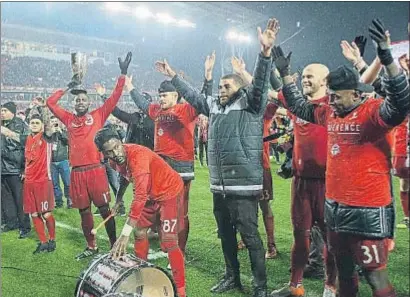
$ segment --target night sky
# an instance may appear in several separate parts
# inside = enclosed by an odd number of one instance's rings
[[[131,42],[144,58],[142,63],[150,63],[159,58],[166,57],[176,66],[199,77],[203,72],[203,58],[215,48],[217,55],[219,66],[223,52],[227,58],[233,49],[238,53],[238,47],[233,47],[219,40],[229,28],[230,24],[224,20],[196,15],[178,15],[178,11],[173,11],[169,3],[154,4],[181,18],[185,17],[197,23],[197,29],[176,28],[172,27],[166,28],[161,24],[144,24],[136,22],[133,17],[117,17],[108,15],[101,9],[102,3],[69,3],[65,2],[31,3],[2,3],[1,5],[1,16],[2,22],[25,25],[38,28],[44,28],[83,35]],[[263,14],[265,18],[259,20],[259,25],[264,27],[270,15],[279,19],[281,26],[277,44],[304,27],[302,31],[282,45],[285,52],[292,51],[293,68],[302,67],[309,63],[316,62],[324,63],[332,69],[345,62],[339,44],[342,39],[353,40],[356,35],[367,35],[367,28],[374,17],[381,18],[391,33],[393,41],[408,39],[407,25],[409,20],[409,2],[237,2],[236,4]],[[254,23],[247,31],[254,39],[252,44],[240,50],[244,55],[248,70],[252,70],[258,47],[256,37],[256,27]],[[372,44],[368,41],[365,58],[369,64],[375,55]],[[195,7],[195,1],[184,5]],[[209,26],[216,22],[217,26]]]

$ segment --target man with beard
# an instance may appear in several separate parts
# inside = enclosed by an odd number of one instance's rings
[[[114,108],[121,96],[128,67],[131,61],[131,52],[129,52],[124,62],[119,57],[119,64],[121,71],[121,75],[113,92],[109,99],[99,108],[89,113],[90,100],[87,94],[86,90],[77,89],[71,90],[75,95],[75,108],[76,114],[70,113],[63,109],[57,104],[59,99],[71,88],[76,85],[72,82],[69,84],[69,88],[65,91],[61,90],[56,91],[47,101],[47,105],[54,114],[67,128],[69,148],[69,160],[72,167],[70,183],[70,197],[72,200],[72,207],[79,209],[83,232],[87,242],[87,248],[75,258],[80,260],[98,253],[95,237],[91,232],[94,226],[93,217],[91,211],[91,201],[98,208],[101,215],[104,219],[111,215],[109,204],[111,198],[106,174],[104,165],[101,162],[101,156],[94,142],[94,137],[98,130],[104,126],[106,120]],[[105,227],[112,246],[116,240],[115,220],[112,216],[105,225]]]
[[[133,191],[134,195],[128,218],[118,239],[112,248],[111,254],[114,259],[118,259],[126,253],[130,234],[135,228],[135,236],[134,251],[137,256],[145,261],[148,255],[149,243],[146,237],[147,229],[154,224],[156,216],[147,206],[147,201],[154,201],[157,206],[160,217],[160,237],[162,250],[168,253],[169,260],[177,291],[177,297],[186,297],[185,288],[185,273],[184,256],[178,244],[178,233],[181,214],[180,210],[183,191],[183,182],[180,176],[159,156],[147,148],[134,144],[122,144],[116,132],[110,129],[104,128],[97,132],[94,141],[100,151],[113,162],[116,169],[129,182],[133,183]]]
[[[325,126],[328,132],[325,215],[328,232],[329,251],[335,256],[338,273],[340,297],[356,297],[358,292],[358,279],[354,267],[355,262],[361,267],[375,297],[395,297],[396,293],[389,280],[387,271],[388,255],[388,238],[393,236],[394,209],[390,186],[391,153],[389,135],[392,128],[402,123],[410,111],[409,84],[405,76],[395,63],[388,43],[388,33],[379,19],[374,19],[369,29],[370,36],[377,45],[377,54],[384,68],[385,72],[382,82],[387,95],[384,100],[363,97],[363,93],[371,93],[373,88],[360,82],[359,72],[344,65],[329,73],[327,78],[329,91],[329,105],[315,105],[305,100],[290,77],[290,54],[286,57],[280,47],[273,49],[273,58],[284,82],[283,93],[289,110],[297,116],[307,121]],[[346,172],[346,168],[353,169]]]
[[[242,288],[237,253],[236,229],[238,230],[245,244],[248,248],[252,271],[254,288],[253,297],[267,297],[267,286],[265,260],[265,253],[258,229],[257,215],[258,211],[258,201],[262,194],[263,186],[263,169],[262,164],[263,142],[263,116],[267,103],[267,97],[271,64],[271,50],[280,25],[276,19],[269,19],[266,30],[262,33],[262,29],[258,27],[258,37],[262,52],[257,57],[253,83],[247,87],[241,77],[235,74],[229,74],[222,77],[219,83],[219,97],[215,98],[209,95],[201,94],[178,75],[168,64],[165,60],[156,63],[156,68],[163,74],[172,78],[172,83],[180,95],[199,112],[209,117],[208,149],[210,180],[210,188],[213,194],[214,213],[217,224],[226,266],[226,272],[223,278],[211,289],[211,293],[222,293],[229,290]]]

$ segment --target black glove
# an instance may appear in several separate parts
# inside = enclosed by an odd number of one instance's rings
[[[290,75],[290,70],[291,72],[290,65],[290,59],[292,52],[289,53],[287,57],[285,57],[283,52],[280,46],[274,46],[272,49],[272,58],[282,78],[283,77]]]
[[[355,43],[358,47],[360,51],[360,55],[363,57],[365,49],[366,44],[367,42],[367,38],[365,36],[359,35],[361,36],[356,36],[354,40]]]
[[[386,30],[382,22],[378,19],[373,19],[372,24],[369,28],[369,34],[371,38],[377,45],[377,53],[382,65],[389,65],[394,62],[394,60],[389,47],[389,43],[388,38],[385,34]]]
[[[128,52],[126,57],[124,61],[119,57],[118,59],[120,70],[121,68],[121,74],[126,75],[127,73],[128,67],[131,61],[132,55],[132,53],[130,52]]]

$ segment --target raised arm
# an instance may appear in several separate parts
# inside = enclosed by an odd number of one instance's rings
[[[198,114],[203,114],[209,117],[209,106],[206,98],[213,98],[211,97],[207,97],[203,94],[201,94],[198,90],[193,87],[175,72],[169,65],[165,59],[162,61],[156,61],[155,66],[156,70],[165,75],[172,78],[171,82],[175,87],[180,95],[196,110]]]
[[[132,76],[126,78],[125,85],[126,89],[130,94],[131,99],[132,99],[137,106],[144,114],[148,115],[149,113],[149,105],[151,104],[142,94],[137,91],[132,83]]]
[[[215,51],[213,51],[211,55],[206,57],[205,66],[205,78],[201,92],[202,95],[203,93],[206,97],[211,96],[212,96],[213,88],[213,79],[212,74],[213,76],[213,70],[215,62],[216,56]]]
[[[69,112],[64,109],[58,105],[58,101],[63,97],[68,90],[68,89],[64,91],[64,90],[60,89],[62,90],[58,90],[51,95],[46,101],[46,105],[50,110],[63,124],[67,126],[68,125],[68,121],[72,115],[73,114]]]
[[[389,34],[382,22],[378,19],[374,19],[369,29],[370,36],[377,45],[377,54],[386,73],[382,79],[382,83],[386,92],[386,97],[380,107],[379,112],[381,119],[387,124],[391,126],[396,126],[402,123],[410,111],[410,104],[409,83],[407,78],[403,71],[398,67],[394,61],[389,45]]]
[[[312,104],[305,100],[302,94],[297,87],[291,74],[290,63],[291,51],[286,58],[280,46],[273,48],[272,52],[272,56],[276,66],[282,78],[284,84],[282,89],[283,95],[285,99],[288,110],[299,118],[307,121],[313,123],[317,122],[315,118],[315,105]]]

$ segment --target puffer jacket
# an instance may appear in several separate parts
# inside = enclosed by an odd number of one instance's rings
[[[24,145],[18,142],[3,135],[1,135],[1,175],[19,175],[24,169]],[[2,125],[6,127],[12,131],[17,133],[21,135],[28,135],[29,131],[27,124],[22,120],[15,116],[14,118],[8,121],[3,121]]]
[[[263,116],[267,103],[267,95],[272,60],[259,55],[256,64],[253,83],[249,86],[239,90],[226,106],[221,106],[218,99],[202,94],[177,75],[171,80],[178,92],[200,113],[209,117],[208,144],[208,165],[210,176],[210,186],[211,192],[235,196],[260,196],[263,188],[263,169],[262,165],[263,137]]]

